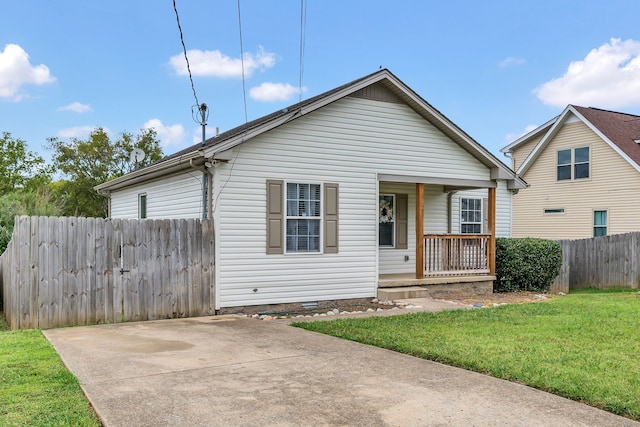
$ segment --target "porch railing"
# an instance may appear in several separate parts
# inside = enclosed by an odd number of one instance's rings
[[[424,256],[425,276],[454,275],[467,275],[486,274],[490,273],[488,261],[489,234],[429,234],[424,236]]]

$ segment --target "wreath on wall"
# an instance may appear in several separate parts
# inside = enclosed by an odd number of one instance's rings
[[[393,221],[393,208],[389,202],[389,201],[382,199],[379,203],[379,223],[387,223]]]

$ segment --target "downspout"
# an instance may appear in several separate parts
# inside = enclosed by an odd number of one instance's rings
[[[206,208],[204,205],[205,200],[203,200],[203,208],[206,209],[206,218],[208,219],[212,218],[212,197],[213,175],[209,169],[206,165],[209,162],[205,162],[205,164],[200,167],[193,164],[193,159],[189,159],[189,163],[192,168],[196,170],[201,171],[208,177],[207,182],[207,194],[202,198],[206,198]]]
[[[457,190],[453,191],[448,191],[447,194],[447,233],[450,234],[452,233],[452,197],[456,192],[457,194]]]

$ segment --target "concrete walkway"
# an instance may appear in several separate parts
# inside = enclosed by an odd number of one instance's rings
[[[56,329],[43,332],[78,379],[105,426],[444,426],[631,426],[640,424],[591,407],[513,383],[397,353],[302,330],[279,321],[268,322],[233,315]]]

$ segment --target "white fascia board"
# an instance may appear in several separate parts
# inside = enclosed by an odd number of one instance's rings
[[[386,78],[391,80],[391,74],[386,71],[370,76],[370,78],[363,80],[329,96],[324,97],[310,104],[291,111],[289,115],[283,116],[265,123],[257,127],[237,135],[219,144],[215,144],[205,149],[205,157],[208,158],[214,157],[216,153],[228,150],[238,145],[259,135],[284,124],[299,117],[301,117],[342,98],[361,89]]]
[[[586,123],[586,120],[582,116],[577,114],[577,112],[572,105],[568,105],[560,115],[555,120],[555,121],[544,136],[516,171],[519,176],[525,173],[551,139],[556,135],[569,113],[576,114],[582,121]]]
[[[204,163],[205,159],[201,150],[197,150],[153,165],[134,171],[112,180],[95,186],[94,190],[101,194],[107,194],[111,191],[148,181],[152,179],[167,175],[190,167],[190,162],[193,161],[194,165],[198,165]]]
[[[635,169],[640,173],[640,166],[632,159],[621,149],[607,137],[596,127],[576,110],[572,109],[574,114],[605,142],[624,159]]]
[[[531,138],[535,136],[544,131],[546,132],[551,125],[557,120],[559,116],[557,116],[542,125],[531,131],[523,135],[511,143],[499,150],[503,153],[507,153],[512,151],[512,149],[525,142]]]

